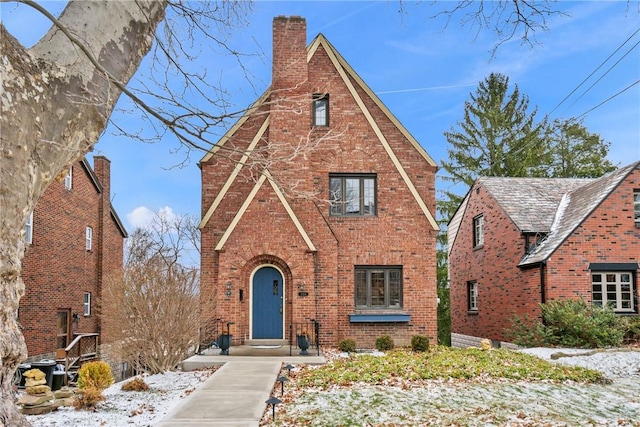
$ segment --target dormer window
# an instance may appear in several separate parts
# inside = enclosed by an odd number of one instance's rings
[[[313,127],[325,127],[329,126],[329,94],[313,94]]]

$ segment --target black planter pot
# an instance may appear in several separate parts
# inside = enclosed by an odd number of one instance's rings
[[[309,344],[309,339],[307,335],[297,335],[297,345],[301,350],[299,354],[302,355],[308,355],[307,349],[309,348],[310,342]]]
[[[221,336],[220,334],[218,341],[218,345],[221,350],[220,354],[223,355],[229,355],[229,349],[231,345],[232,338],[232,334],[222,334]]]

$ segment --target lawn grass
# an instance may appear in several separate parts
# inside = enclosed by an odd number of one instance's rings
[[[338,358],[327,364],[317,368],[303,370],[296,375],[296,381],[300,387],[312,387],[322,389],[338,386],[348,386],[359,383],[374,385],[382,385],[398,382],[406,382],[441,379],[461,379],[465,380],[482,379],[505,379],[525,381],[552,381],[556,382],[571,381],[585,383],[603,383],[607,381],[601,372],[584,368],[553,364],[537,357],[507,349],[497,349],[483,350],[475,348],[461,349],[439,346],[434,346],[427,352],[421,353],[403,349],[390,351],[381,356],[360,354],[345,358]]]

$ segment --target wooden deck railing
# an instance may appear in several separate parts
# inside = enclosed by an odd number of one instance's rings
[[[98,333],[88,333],[86,334],[78,334],[75,338],[66,348],[59,350],[58,354],[56,354],[56,360],[60,363],[64,363],[66,375],[65,376],[65,385],[67,385],[69,372],[77,371],[84,362],[85,362],[97,359],[98,343]]]

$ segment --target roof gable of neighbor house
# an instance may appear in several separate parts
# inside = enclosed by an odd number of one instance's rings
[[[361,90],[365,92],[426,161],[429,165],[436,166],[435,162],[417,141],[364,82],[344,59],[322,34],[319,34],[307,48],[307,62],[311,61],[318,49],[322,47],[329,57],[332,63],[372,128],[412,194],[434,230],[438,230],[439,228],[433,214],[431,213],[395,154],[391,148],[382,131],[365,105],[351,81],[352,78]],[[233,135],[251,115],[257,111],[262,105],[270,100],[270,87],[255,103],[251,105],[246,114],[238,120],[212,149],[202,158],[201,163],[208,161]],[[205,226],[235,179],[237,174],[237,170],[243,166],[255,145],[252,143],[236,167],[234,172],[228,178],[222,189],[204,215],[199,227],[201,230]],[[259,132],[264,132],[268,123],[269,116],[267,115],[263,126]],[[234,227],[230,227],[227,233],[231,232]],[[302,234],[306,234],[304,230],[300,230]]]
[[[635,162],[598,179],[592,180],[584,185],[564,194],[560,203],[557,208],[551,228],[546,238],[530,253],[520,262],[520,266],[530,265],[545,261],[574,231],[616,188],[633,170],[640,168],[640,162]]]

